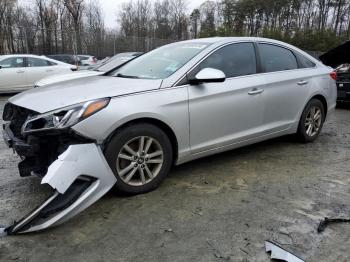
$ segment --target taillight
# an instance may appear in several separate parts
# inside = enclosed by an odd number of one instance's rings
[[[337,73],[338,72],[334,71],[330,73],[330,77],[334,80],[337,80]]]

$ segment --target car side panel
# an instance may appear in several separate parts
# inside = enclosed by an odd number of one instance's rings
[[[25,67],[18,67],[16,68],[4,68],[0,69],[0,93],[11,92],[20,91],[25,89],[28,88],[27,77],[27,68]]]
[[[58,65],[54,65],[54,66],[31,67],[27,67],[28,84],[32,87],[34,86],[34,83],[44,78],[54,75],[72,72],[68,67]]]
[[[255,89],[263,89],[265,82],[263,75],[251,75],[231,78],[222,83],[212,83],[202,84],[195,86],[189,86],[190,132],[190,140],[192,153],[197,153],[231,144],[264,134],[264,130],[262,126],[264,107],[263,98],[264,94],[249,95],[249,92]]]
[[[74,130],[84,136],[97,140],[98,143],[103,143],[107,137],[113,133],[116,129],[124,124],[134,120],[145,118],[150,118],[160,120],[171,128],[175,134],[178,143],[179,159],[190,154],[189,137],[189,125],[188,102],[188,92],[187,87],[179,87],[177,88],[159,89],[154,91],[146,92],[130,95],[112,98],[108,107],[74,126]]]
[[[274,132],[289,129],[297,119],[299,115],[300,109],[303,109],[305,102],[309,99],[310,89],[312,82],[313,75],[315,74],[317,69],[298,69],[296,70],[292,70],[268,73],[264,74],[267,82],[265,89],[264,96],[265,109],[264,116],[264,129],[269,130],[269,132]],[[306,84],[300,85],[301,81]]]
[[[298,112],[295,117],[293,125],[289,128],[289,133],[296,133],[302,113],[307,104],[313,97],[317,96],[321,96],[325,98],[327,103],[327,118],[331,112],[334,111],[336,104],[336,100],[337,94],[335,80],[331,79],[330,74],[332,71],[332,69],[324,66],[320,66],[315,70],[310,82],[308,89],[309,89],[307,96],[304,101],[304,104],[300,107]]]

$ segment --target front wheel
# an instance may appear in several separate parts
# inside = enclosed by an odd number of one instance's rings
[[[116,188],[123,193],[134,194],[146,193],[156,188],[164,179],[170,170],[173,158],[172,147],[168,137],[162,130],[153,125],[144,123],[146,124],[134,124],[120,130],[111,140],[106,149],[105,153],[107,161],[112,169],[117,179]]]
[[[299,123],[298,132],[297,134],[301,141],[306,143],[309,142],[313,142],[318,136],[323,126],[323,124],[325,120],[325,110],[323,104],[320,100],[316,99],[312,99],[306,106],[303,112]]]

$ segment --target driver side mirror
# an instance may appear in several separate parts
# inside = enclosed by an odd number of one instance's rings
[[[213,83],[224,82],[226,78],[225,73],[222,71],[217,69],[211,68],[204,68],[197,73],[194,78],[190,78],[189,81],[190,84],[195,85],[202,83]]]

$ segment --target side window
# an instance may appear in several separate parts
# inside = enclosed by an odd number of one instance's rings
[[[77,57],[81,60],[87,60],[90,58],[87,56],[79,56]]]
[[[13,58],[8,58],[1,61],[0,62],[0,66],[3,68],[13,68],[24,67],[24,58],[20,57],[11,57]]]
[[[30,57],[28,57],[27,60],[28,67],[38,67],[51,66],[51,63],[49,61],[42,59]]]
[[[68,56],[63,56],[63,58],[64,62],[68,62],[67,63],[71,62],[72,58]]]
[[[295,53],[295,54],[298,59],[299,64],[299,68],[312,68],[316,66],[316,64],[311,61],[304,56],[298,53]]]
[[[289,50],[285,48],[269,44],[259,44],[259,51],[261,59],[262,66],[265,72],[272,72],[290,70],[299,68],[298,67],[298,66],[296,58],[293,53]]]
[[[204,60],[190,73],[190,77],[194,77],[201,69],[207,68],[211,68],[218,69],[224,72],[227,78],[255,74],[257,66],[254,45],[251,43],[239,43],[235,44],[232,44],[221,48],[213,53]]]

